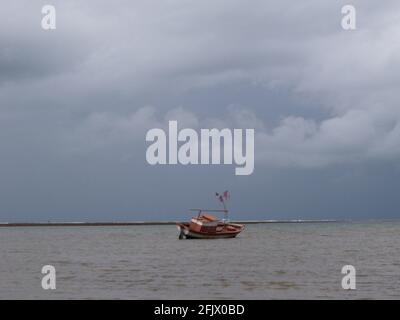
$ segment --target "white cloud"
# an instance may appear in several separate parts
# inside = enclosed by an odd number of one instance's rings
[[[73,151],[89,152],[95,149],[122,146],[128,150],[143,144],[147,130],[154,128],[167,128],[168,120],[177,120],[180,129],[187,127],[196,129],[203,128],[254,128],[256,132],[256,141],[255,148],[257,165],[261,166],[284,167],[321,167],[338,164],[357,163],[371,159],[397,159],[400,155],[400,113],[394,114],[387,114],[385,108],[380,112],[365,110],[349,110],[344,115],[330,118],[318,122],[314,120],[291,116],[283,119],[276,127],[270,128],[257,117],[252,111],[241,108],[228,108],[223,118],[201,117],[181,107],[170,110],[163,115],[158,114],[154,107],[144,107],[135,112],[125,116],[108,113],[95,113],[90,115],[73,132],[71,136],[69,131],[67,135]]]
[[[391,155],[395,161],[399,155],[400,140],[396,140],[399,136],[400,112],[393,114],[388,113],[383,109],[379,112],[367,110],[357,110],[353,109],[340,116],[334,117],[318,122],[301,118],[285,118],[278,127],[274,128],[271,134],[265,133],[258,133],[256,142],[257,154],[259,162],[269,165],[280,166],[320,167],[328,165],[365,162],[371,159],[386,159]]]
[[[144,140],[144,132],[150,127],[157,127],[161,124],[156,120],[156,110],[151,107],[143,107],[132,113],[124,116],[105,112],[96,112],[89,115],[72,130],[68,129],[64,134],[64,140],[67,152],[81,152],[85,153],[104,148],[109,148],[113,146],[117,146],[137,143],[139,141]]]

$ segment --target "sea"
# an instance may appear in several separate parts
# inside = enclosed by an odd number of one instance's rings
[[[91,226],[51,227],[0,227],[0,299],[400,299],[400,221],[365,221],[358,222],[302,223],[283,223],[249,224],[236,239],[202,240],[178,240],[178,231],[174,225],[152,226]],[[42,286],[42,268],[46,265],[54,266],[56,288],[44,290]],[[355,289],[344,289],[342,283],[347,274],[342,273],[343,266],[353,266]]]

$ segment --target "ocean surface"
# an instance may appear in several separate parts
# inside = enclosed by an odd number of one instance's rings
[[[77,227],[0,227],[0,299],[400,299],[400,222],[332,223],[304,223],[247,225],[245,230],[235,239],[205,240],[178,240],[178,231],[175,226]],[[56,269],[56,290],[43,290],[41,286],[41,270],[43,265],[53,265]],[[344,265],[353,265],[356,269],[356,290],[343,290],[341,284],[343,275],[340,271]]]

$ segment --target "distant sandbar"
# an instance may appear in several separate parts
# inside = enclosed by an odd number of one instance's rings
[[[50,222],[28,223],[0,223],[0,227],[61,227],[66,226],[70,227],[75,226],[129,226],[152,225],[174,225],[177,223],[183,223],[180,221],[135,221],[133,222]],[[339,222],[339,220],[242,220],[240,221],[231,221],[232,223],[247,224],[254,224],[277,223],[318,223]]]

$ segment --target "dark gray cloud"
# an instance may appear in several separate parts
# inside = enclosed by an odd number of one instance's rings
[[[400,157],[400,114],[398,90],[400,79],[398,1],[386,1],[384,6],[374,1],[352,1],[357,10],[357,31],[344,31],[340,25],[342,1],[309,1],[305,3],[289,1],[183,1],[56,1],[57,30],[44,32],[40,27],[42,1],[17,1],[2,3],[3,18],[0,22],[0,157],[1,191],[0,220],[77,219],[137,219],[181,216],[177,212],[193,205],[212,204],[214,191],[228,188],[234,192],[232,204],[240,217],[327,217],[397,215],[399,206],[395,192],[399,175],[397,163]],[[198,128],[217,127],[256,128],[256,170],[251,177],[235,177],[230,167],[150,167],[145,162],[145,134],[148,129],[162,127],[173,117],[182,125]]]

